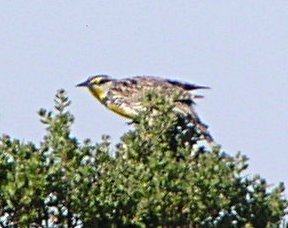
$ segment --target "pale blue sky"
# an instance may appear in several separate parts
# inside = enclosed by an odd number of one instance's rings
[[[53,97],[57,89],[65,88],[73,102],[71,109],[76,118],[72,133],[81,139],[88,138],[99,142],[101,134],[110,134],[116,143],[122,134],[129,129],[125,120],[108,111],[94,100],[87,92],[74,86],[93,74],[105,73],[120,78],[135,75],[156,75],[209,86],[214,89],[205,92],[206,98],[198,102],[197,110],[203,121],[209,124],[211,133],[224,150],[231,154],[241,151],[249,157],[250,173],[254,174],[259,173],[273,184],[283,180],[288,186],[288,154],[287,150],[288,128],[288,1],[281,0],[251,1],[242,0],[178,1],[84,1],[0,1],[0,26],[1,30],[0,43],[0,134],[5,133],[19,139],[39,141],[45,132],[35,113],[42,107],[52,108]]]

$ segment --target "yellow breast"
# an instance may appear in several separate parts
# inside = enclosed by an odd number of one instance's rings
[[[95,97],[102,103],[102,101],[105,97],[106,95],[104,90],[102,90],[104,89],[98,86],[93,86],[95,87],[90,87],[89,90],[93,95]]]
[[[122,116],[127,118],[132,119],[135,117],[135,113],[130,113],[132,112],[127,109],[122,108],[114,104],[110,103],[108,105],[107,103],[107,108],[116,113]]]
[[[107,94],[106,93],[103,89],[104,88],[97,86],[93,86],[95,87],[90,87],[89,90],[92,94],[95,97],[104,105],[110,110],[124,117],[131,119],[133,119],[136,115],[135,111],[132,110],[127,107],[119,107],[119,106],[112,103],[106,102],[104,102],[105,99]]]

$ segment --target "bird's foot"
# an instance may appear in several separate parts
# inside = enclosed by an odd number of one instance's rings
[[[127,122],[127,126],[128,124],[129,126],[134,124],[136,122],[134,121],[131,121]]]
[[[134,124],[138,124],[139,122],[137,120],[133,120],[126,123],[129,125],[129,126]]]

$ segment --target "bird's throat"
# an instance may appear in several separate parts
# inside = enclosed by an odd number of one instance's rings
[[[93,95],[95,97],[101,102],[102,102],[105,97],[105,95],[106,95],[104,90],[103,89],[103,88],[96,86],[98,87],[90,87],[89,90]]]

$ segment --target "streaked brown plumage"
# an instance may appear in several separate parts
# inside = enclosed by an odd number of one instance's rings
[[[84,82],[77,85],[87,87],[92,94],[104,105],[109,109],[129,119],[135,119],[143,107],[142,103],[145,92],[152,90],[164,96],[173,96],[176,92],[179,94],[179,98],[175,103],[175,111],[186,117],[201,133],[208,142],[213,140],[208,131],[206,125],[201,122],[194,109],[194,99],[201,97],[202,96],[194,95],[189,91],[200,89],[207,89],[208,87],[193,85],[195,84],[184,83],[152,76],[137,76],[119,80],[113,79],[106,75],[98,75],[89,78]]]

